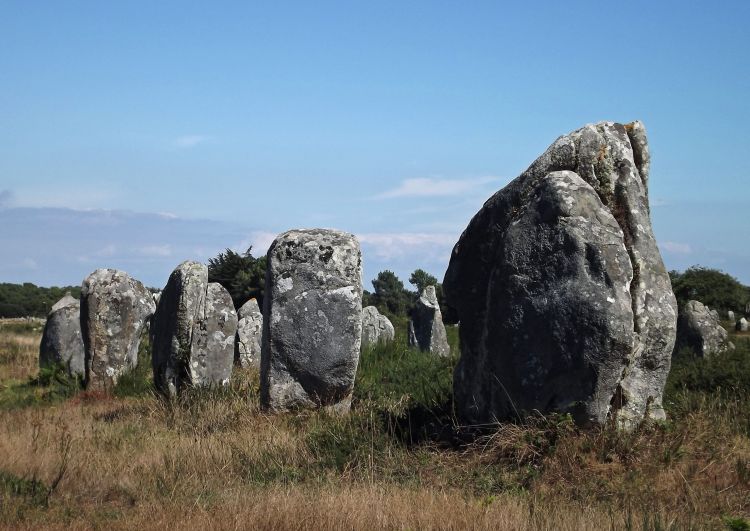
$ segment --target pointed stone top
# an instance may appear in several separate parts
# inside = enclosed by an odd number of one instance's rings
[[[420,297],[420,303],[424,304],[424,305],[439,309],[439,306],[434,285],[430,285],[425,287]]]
[[[238,313],[239,320],[251,316],[257,316],[261,314],[260,309],[256,299],[255,298],[251,298],[239,308]]]
[[[72,296],[68,290],[63,298],[62,298],[51,307],[50,314],[66,307],[75,305],[76,306],[80,306],[80,301]]]

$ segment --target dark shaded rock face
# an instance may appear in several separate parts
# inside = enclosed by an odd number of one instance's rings
[[[600,425],[613,417],[622,428],[631,428],[646,418],[663,419],[662,392],[670,366],[675,337],[677,310],[675,298],[652,232],[649,214],[647,180],[650,160],[644,127],[638,121],[627,125],[606,122],[586,126],[556,140],[525,172],[489,199],[472,220],[454,248],[443,286],[449,305],[459,313],[462,354],[454,376],[454,394],[459,413],[470,422],[490,422],[533,410],[571,412],[579,423]]]
[[[230,379],[234,356],[234,344],[237,327],[237,316],[229,294],[219,283],[208,283],[208,268],[203,264],[192,261],[186,261],[179,265],[172,273],[161,295],[152,327],[152,361],[155,385],[165,394],[174,395],[187,385],[204,386],[227,385]]]
[[[358,241],[352,234],[332,230],[310,229],[289,231],[278,236],[268,249],[264,305],[264,325],[261,364],[261,406],[272,411],[326,407],[338,412],[348,411],[359,357],[362,327],[361,253]]]
[[[450,356],[450,348],[447,341],[447,336],[443,321],[434,286],[427,286],[423,291],[413,309],[409,326],[409,332],[408,337],[410,346],[416,347],[423,351],[427,351],[440,356]]]
[[[85,356],[80,324],[80,302],[68,293],[53,306],[47,318],[40,345],[40,352],[39,363],[40,367],[49,367],[57,365],[65,366],[68,374],[72,376],[85,377]]]
[[[243,367],[260,367],[261,347],[263,320],[262,314],[259,308],[257,301],[253,298],[248,301],[239,309],[238,314],[239,318],[235,348],[235,363]]]
[[[718,320],[707,307],[698,301],[690,300],[679,310],[675,351],[687,346],[697,354],[704,357],[710,356],[734,348],[733,344],[728,341],[728,333],[720,324]]]
[[[379,313],[378,309],[374,306],[369,306],[362,309],[362,345],[367,346],[374,345],[378,343],[387,343],[393,341],[395,337],[395,330],[389,319],[385,316]]]
[[[109,388],[115,385],[122,374],[134,368],[138,361],[138,349],[142,333],[155,308],[151,293],[138,281],[130,277],[127,273],[112,269],[98,269],[83,281],[81,290],[80,323],[85,350],[85,381],[87,387]]]

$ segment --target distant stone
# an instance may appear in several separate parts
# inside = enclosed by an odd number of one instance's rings
[[[728,335],[725,329],[721,326],[718,318],[708,308],[698,301],[691,300],[680,308],[677,327],[677,337],[675,345],[675,352],[684,347],[691,348],[698,356],[707,357],[735,347],[728,341]]]
[[[333,230],[309,229],[288,231],[277,237],[268,250],[264,305],[264,326],[261,363],[261,406],[272,411],[283,411],[304,408],[325,408],[335,412],[349,411],[360,351],[362,327],[362,309],[361,256],[359,243],[352,234]]]
[[[720,318],[718,311],[714,309],[709,309],[707,306],[706,309],[710,314],[713,319],[717,321],[721,319]]]
[[[162,292],[160,291],[153,293],[153,298],[155,305],[157,305],[158,306]]]
[[[448,303],[460,320],[461,357],[454,373],[454,396],[458,415],[468,423],[485,423],[536,411],[570,412],[581,425],[605,425],[611,418],[621,428],[632,429],[645,419],[665,419],[662,398],[675,339],[677,308],[669,277],[656,244],[649,215],[648,191],[649,151],[644,126],[638,121],[626,125],[601,121],[558,138],[526,171],[485,202],[455,245],[442,287]]]
[[[748,322],[746,318],[742,317],[736,324],[736,329],[737,331],[746,332],[748,331]]]
[[[449,356],[450,352],[445,327],[442,320],[442,315],[436,295],[435,286],[429,285],[423,290],[413,310],[409,324],[409,344],[423,351],[427,351],[440,356]]]
[[[136,367],[138,362],[138,350],[142,333],[148,320],[154,312],[155,307],[151,293],[138,281],[132,278],[125,272],[113,269],[98,269],[86,278],[82,283],[80,310],[80,323],[85,352],[85,381],[88,388],[111,388],[116,384],[120,376]]]
[[[237,327],[237,316],[229,294],[219,283],[208,283],[208,268],[203,264],[192,261],[185,261],[172,272],[159,300],[152,331],[154,381],[159,389],[166,394],[175,395],[186,386],[220,386],[229,383],[234,355],[234,343]]]
[[[395,330],[392,324],[388,318],[380,313],[375,306],[368,306],[363,309],[362,314],[362,346],[369,346],[381,343],[387,343],[393,341],[395,336]]]
[[[256,299],[253,298],[248,301],[239,309],[238,314],[239,319],[235,347],[235,363],[245,368],[250,367],[260,367],[262,333],[263,323],[263,318]]]
[[[80,324],[80,301],[67,293],[64,297],[54,304],[47,318],[40,345],[39,367],[64,366],[69,375],[85,377],[85,356]]]
[[[727,317],[729,321],[735,322],[736,318],[735,317],[735,313],[731,310],[727,312]]]

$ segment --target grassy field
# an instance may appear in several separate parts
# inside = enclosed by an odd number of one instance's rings
[[[121,382],[112,396],[81,392],[77,382],[52,371],[37,372],[39,325],[19,323],[0,323],[0,525],[13,528],[116,529],[191,528],[362,529],[750,529],[750,336],[734,337],[736,351],[710,360],[698,360],[685,355],[676,360],[667,391],[668,422],[623,435],[609,429],[581,432],[565,416],[538,416],[518,424],[504,424],[481,434],[458,425],[452,413],[450,385],[454,359],[441,360],[406,348],[402,321],[396,343],[362,352],[352,414],[341,419],[314,412],[269,417],[258,410],[258,373],[238,370],[229,389],[191,392],[171,403],[152,394],[147,344],[142,347],[140,369]],[[456,346],[456,329],[449,328],[452,345]]]

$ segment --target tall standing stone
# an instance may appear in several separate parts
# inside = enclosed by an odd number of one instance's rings
[[[186,261],[179,265],[172,273],[160,297],[152,329],[152,361],[156,386],[164,393],[174,395],[187,385],[201,386],[224,385],[228,383],[231,373],[234,354],[234,342],[237,326],[237,317],[229,294],[219,283],[208,283],[208,270],[205,265],[194,261]]]
[[[242,367],[260,367],[261,345],[263,322],[263,317],[256,299],[253,298],[248,301],[239,309],[238,314],[239,318],[235,348],[235,362]]]
[[[729,310],[727,313],[727,319],[733,322],[735,321],[735,314],[733,311]]]
[[[125,272],[113,269],[97,269],[83,281],[81,293],[80,322],[83,341],[85,349],[85,379],[87,387],[110,388],[114,386],[121,375],[137,366],[138,360],[138,350],[142,333],[148,320],[154,312],[155,307],[151,293],[138,281],[132,278]]]
[[[80,324],[80,301],[67,293],[63,298],[53,305],[48,315],[41,340],[39,361],[40,367],[48,367],[58,365],[65,366],[68,375],[85,377],[85,356]]]
[[[435,286],[430,285],[425,287],[413,309],[411,319],[409,323],[409,344],[423,351],[427,351],[440,356],[450,356],[450,351],[447,336],[435,290]]]
[[[388,318],[380,313],[374,305],[363,308],[362,315],[362,346],[369,346],[381,343],[387,343],[393,341],[395,337],[395,330],[392,324]]]
[[[613,417],[623,428],[632,428],[645,418],[663,419],[662,393],[670,365],[675,336],[677,309],[675,298],[651,228],[648,200],[649,150],[643,125],[605,122],[587,126],[557,139],[525,172],[489,199],[469,224],[454,248],[443,286],[449,305],[457,311],[460,319],[461,357],[454,375],[454,395],[460,415],[471,422],[489,422],[532,410],[572,412],[580,423],[601,425]]]
[[[264,305],[264,326],[261,363],[261,405],[274,412],[303,408],[327,408],[337,412],[345,412],[349,409],[359,357],[362,327],[362,311],[361,256],[359,243],[352,234],[333,230],[310,229],[288,231],[277,237],[268,250]]]
[[[701,357],[706,357],[735,348],[728,340],[727,331],[722,327],[719,321],[708,308],[698,301],[691,300],[679,309],[675,352],[684,347],[688,347]]]

